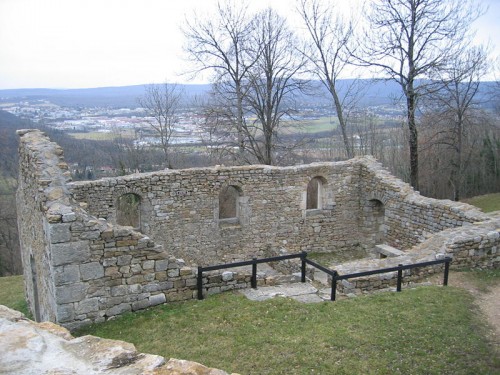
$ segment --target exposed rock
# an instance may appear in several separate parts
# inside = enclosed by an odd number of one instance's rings
[[[227,373],[221,370],[209,368],[198,363],[184,360],[170,359],[166,365],[154,370],[151,374],[154,375],[227,375]],[[238,375],[233,373],[232,375]]]
[[[134,345],[123,341],[104,339],[93,336],[86,336],[74,338],[67,329],[50,322],[37,323],[25,318],[23,314],[0,305],[0,373],[7,375],[13,374],[34,375],[47,374],[70,375],[92,375],[96,374],[119,375],[137,375],[141,374],[158,375],[228,375],[224,371],[205,367],[199,363],[175,359],[171,359],[166,363],[163,357],[155,355],[138,353]]]

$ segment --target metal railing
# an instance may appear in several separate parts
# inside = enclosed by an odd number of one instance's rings
[[[301,282],[306,282],[306,263],[331,276],[331,291],[330,300],[335,302],[336,298],[337,281],[384,273],[394,272],[397,271],[397,286],[396,290],[400,293],[403,276],[403,270],[432,266],[444,263],[444,276],[443,285],[448,285],[449,266],[452,260],[450,257],[438,260],[418,263],[407,265],[399,264],[398,266],[362,272],[340,275],[337,271],[329,269],[307,258],[307,252],[302,253],[279,256],[260,259],[255,258],[251,260],[205,267],[199,266],[198,268],[197,281],[198,299],[201,300],[204,298],[203,293],[203,272],[239,267],[252,265],[251,287],[257,289],[257,265],[261,263],[266,263],[292,259],[301,259]]]
[[[446,257],[446,258],[438,260],[418,263],[407,265],[399,264],[398,266],[375,270],[348,274],[343,275],[339,275],[336,271],[332,271],[336,274],[332,278],[332,289],[331,300],[335,302],[336,296],[336,291],[337,281],[344,280],[377,274],[384,273],[393,272],[397,271],[397,292],[401,292],[401,288],[403,275],[403,270],[411,269],[430,266],[445,263],[443,285],[448,285],[449,265],[452,260],[450,257]]]
[[[306,251],[301,253],[279,256],[260,259],[254,258],[251,260],[231,263],[213,266],[201,267],[203,266],[198,266],[197,284],[198,294],[198,299],[201,300],[203,299],[203,272],[246,266],[251,265],[252,267],[251,283],[251,287],[255,289],[257,288],[257,264],[262,263],[266,263],[285,260],[301,258],[302,259],[301,274],[301,282],[305,282],[305,259],[307,255]]]

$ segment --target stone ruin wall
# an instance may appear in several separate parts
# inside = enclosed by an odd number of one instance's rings
[[[364,158],[359,170],[360,192],[359,196],[360,206],[360,221],[364,224],[367,220],[367,204],[372,200],[380,201],[383,205],[385,212],[383,226],[383,242],[401,250],[408,250],[435,234],[449,228],[454,228],[480,221],[489,220],[487,216],[475,207],[464,203],[447,200],[439,200],[422,196],[406,183],[393,176],[371,157]],[[368,225],[362,225],[360,230],[363,231],[363,226],[370,227],[368,219]],[[370,237],[370,232],[364,234]]]
[[[383,241],[401,249],[408,249],[442,230],[489,218],[472,207],[462,204],[425,198],[416,193],[406,184],[391,176],[371,158],[360,158],[338,163],[324,163],[283,168],[263,166],[221,167],[158,172],[70,184],[70,175],[60,147],[53,143],[39,130],[20,131],[20,173],[17,199],[21,247],[27,296],[31,310],[38,319],[57,322],[71,329],[93,322],[98,322],[127,311],[133,311],[166,302],[196,298],[196,270],[186,265],[181,256],[191,265],[204,265],[286,252],[311,251],[345,251],[360,246],[368,249],[378,241]],[[141,196],[141,233],[116,224],[116,202],[119,196],[131,192]],[[205,293],[209,294],[231,289],[249,287],[250,278],[247,272],[207,273],[203,281]],[[218,220],[218,191],[229,184],[241,189],[239,222],[227,222]],[[324,179],[321,209],[306,210],[306,188],[309,181],[318,175]],[[460,254],[461,264],[478,264],[471,260],[470,238],[473,234],[465,232],[463,239],[450,245],[450,254]],[[490,251],[477,253],[491,266],[498,266],[497,245],[490,245]],[[499,228],[488,235],[497,244]],[[434,248],[443,247],[448,238],[431,244]],[[366,203],[375,201],[380,203],[375,216],[372,205]],[[268,282],[261,278],[259,285]]]
[[[452,258],[451,268],[486,269],[500,267],[500,212],[495,214],[484,217],[484,221],[476,222],[470,225],[446,229],[430,237],[426,240],[412,248],[401,256],[382,259],[373,259],[344,263],[335,269],[341,274],[347,274],[391,267],[395,267],[401,264],[412,264],[450,257]],[[397,272],[393,272],[340,281],[336,289],[343,294],[355,293],[353,294],[367,293],[380,289],[395,287],[397,282]],[[403,285],[410,285],[436,273],[443,275],[445,265],[441,264],[435,266],[411,269],[403,271]]]
[[[290,253],[306,251],[347,251],[360,245],[358,230],[358,192],[354,162],[346,162],[282,168],[263,166],[225,167],[164,171],[91,181],[71,183],[71,190],[76,200],[83,202],[91,214],[116,224],[116,204],[120,196],[131,192],[141,197],[141,230],[160,243],[168,253],[183,259],[191,265],[211,265],[240,260],[276,255],[283,251]],[[226,186],[236,186],[240,191],[238,223],[219,220],[219,192]],[[310,180],[318,175],[325,179],[322,208],[318,210],[306,210],[306,188]]]
[[[85,324],[102,321],[114,315],[155,305],[169,301],[193,298],[193,292],[187,283],[195,284],[194,269],[183,267],[182,263],[171,257],[158,245],[148,237],[127,227],[113,226],[88,214],[71,196],[67,187],[70,176],[61,148],[50,141],[41,131],[20,131],[20,164],[17,200],[19,216],[19,228],[26,293],[30,309],[36,319],[57,322],[72,329]]]

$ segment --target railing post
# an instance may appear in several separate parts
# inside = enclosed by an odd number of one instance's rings
[[[200,266],[198,266],[197,282],[198,296],[198,300],[203,300],[203,278],[202,274],[203,272],[203,268]]]
[[[397,292],[401,292],[402,276],[402,268],[400,268],[398,269],[397,282]],[[403,265],[401,264],[397,265],[400,267],[403,267]]]
[[[306,261],[307,251],[306,253],[305,251],[301,253],[301,282],[304,283],[305,283],[306,279]]]
[[[251,285],[252,288],[255,289],[257,288],[257,259],[255,258],[253,258],[252,268]]]
[[[336,300],[336,296],[337,278],[337,272],[335,271],[333,271],[332,278],[332,284],[331,297],[331,301],[335,301]]]
[[[448,257],[446,258],[445,259],[444,276],[443,285],[446,286],[448,285],[449,267],[450,266],[451,258]]]

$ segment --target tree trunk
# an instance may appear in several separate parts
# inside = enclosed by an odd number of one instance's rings
[[[238,148],[240,157],[243,155],[245,148],[243,130],[243,96],[242,91],[241,82],[237,81],[236,84],[237,106],[237,121],[238,143]]]
[[[455,175],[454,188],[454,200],[459,201],[461,197],[462,174],[464,169],[463,164],[463,159],[462,155],[463,147],[463,120],[462,115],[458,112],[457,125],[457,134],[456,157]]]
[[[344,145],[346,152],[347,158],[350,159],[354,157],[353,151],[351,147],[347,133],[347,125],[345,119],[343,115],[343,110],[341,105],[340,100],[334,87],[332,82],[331,85],[330,91],[334,99],[334,102],[337,113],[337,115],[341,129]]]
[[[418,191],[419,189],[419,175],[418,148],[418,135],[415,117],[415,109],[416,95],[413,89],[413,86],[411,85],[408,90],[407,97],[407,118],[409,130],[410,169],[410,183],[413,188]]]

